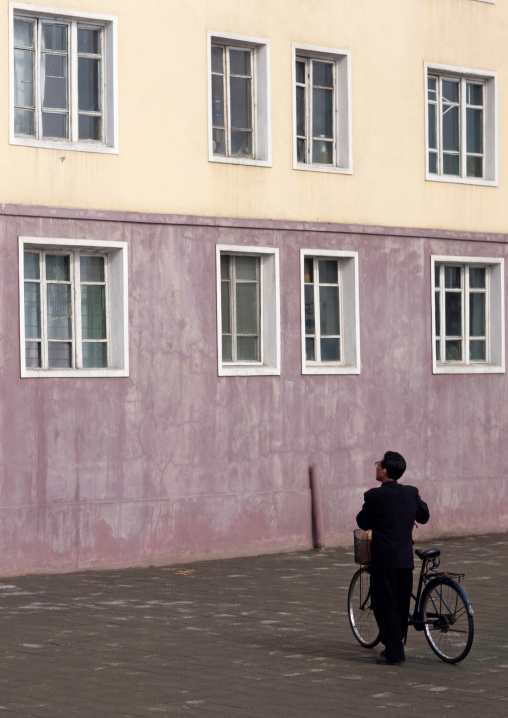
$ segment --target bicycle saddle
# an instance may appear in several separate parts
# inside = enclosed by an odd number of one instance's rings
[[[436,548],[425,550],[415,549],[415,554],[422,560],[427,560],[431,559],[436,558],[440,555],[440,549]]]

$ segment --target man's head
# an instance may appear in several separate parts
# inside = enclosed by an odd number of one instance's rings
[[[381,481],[382,480],[381,475],[385,476],[389,479],[396,481],[403,475],[406,469],[406,462],[402,455],[396,452],[391,451],[387,451],[384,455],[383,459],[377,462],[377,473],[376,478]]]

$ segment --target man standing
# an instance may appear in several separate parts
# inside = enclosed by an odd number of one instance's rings
[[[415,521],[424,524],[430,519],[427,505],[420,497],[417,487],[399,484],[398,480],[405,472],[406,462],[398,452],[387,451],[382,459],[376,462],[376,480],[381,483],[380,487],[371,489],[364,494],[364,504],[356,519],[359,527],[364,530],[372,529],[371,560],[371,593],[372,605],[385,649],[375,662],[386,665],[400,665],[405,662],[403,641],[406,635],[414,566],[412,542],[412,531]]]

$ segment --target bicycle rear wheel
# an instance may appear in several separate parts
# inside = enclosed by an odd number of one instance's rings
[[[351,582],[348,594],[348,615],[351,628],[356,639],[364,647],[371,648],[375,646],[379,643],[380,639],[378,626],[371,606],[370,585],[370,568],[361,567],[354,575]]]
[[[448,663],[456,663],[464,659],[470,651],[473,640],[474,633],[473,610],[466,593],[457,582],[444,576],[432,580],[425,589],[422,598],[422,614],[426,638],[431,648],[439,658]]]

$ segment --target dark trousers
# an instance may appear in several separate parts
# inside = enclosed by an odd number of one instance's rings
[[[382,642],[385,646],[387,659],[394,662],[399,662],[405,659],[403,641],[407,634],[408,616],[412,586],[412,569],[377,569],[372,565],[371,572],[371,590],[372,606],[379,628]]]

